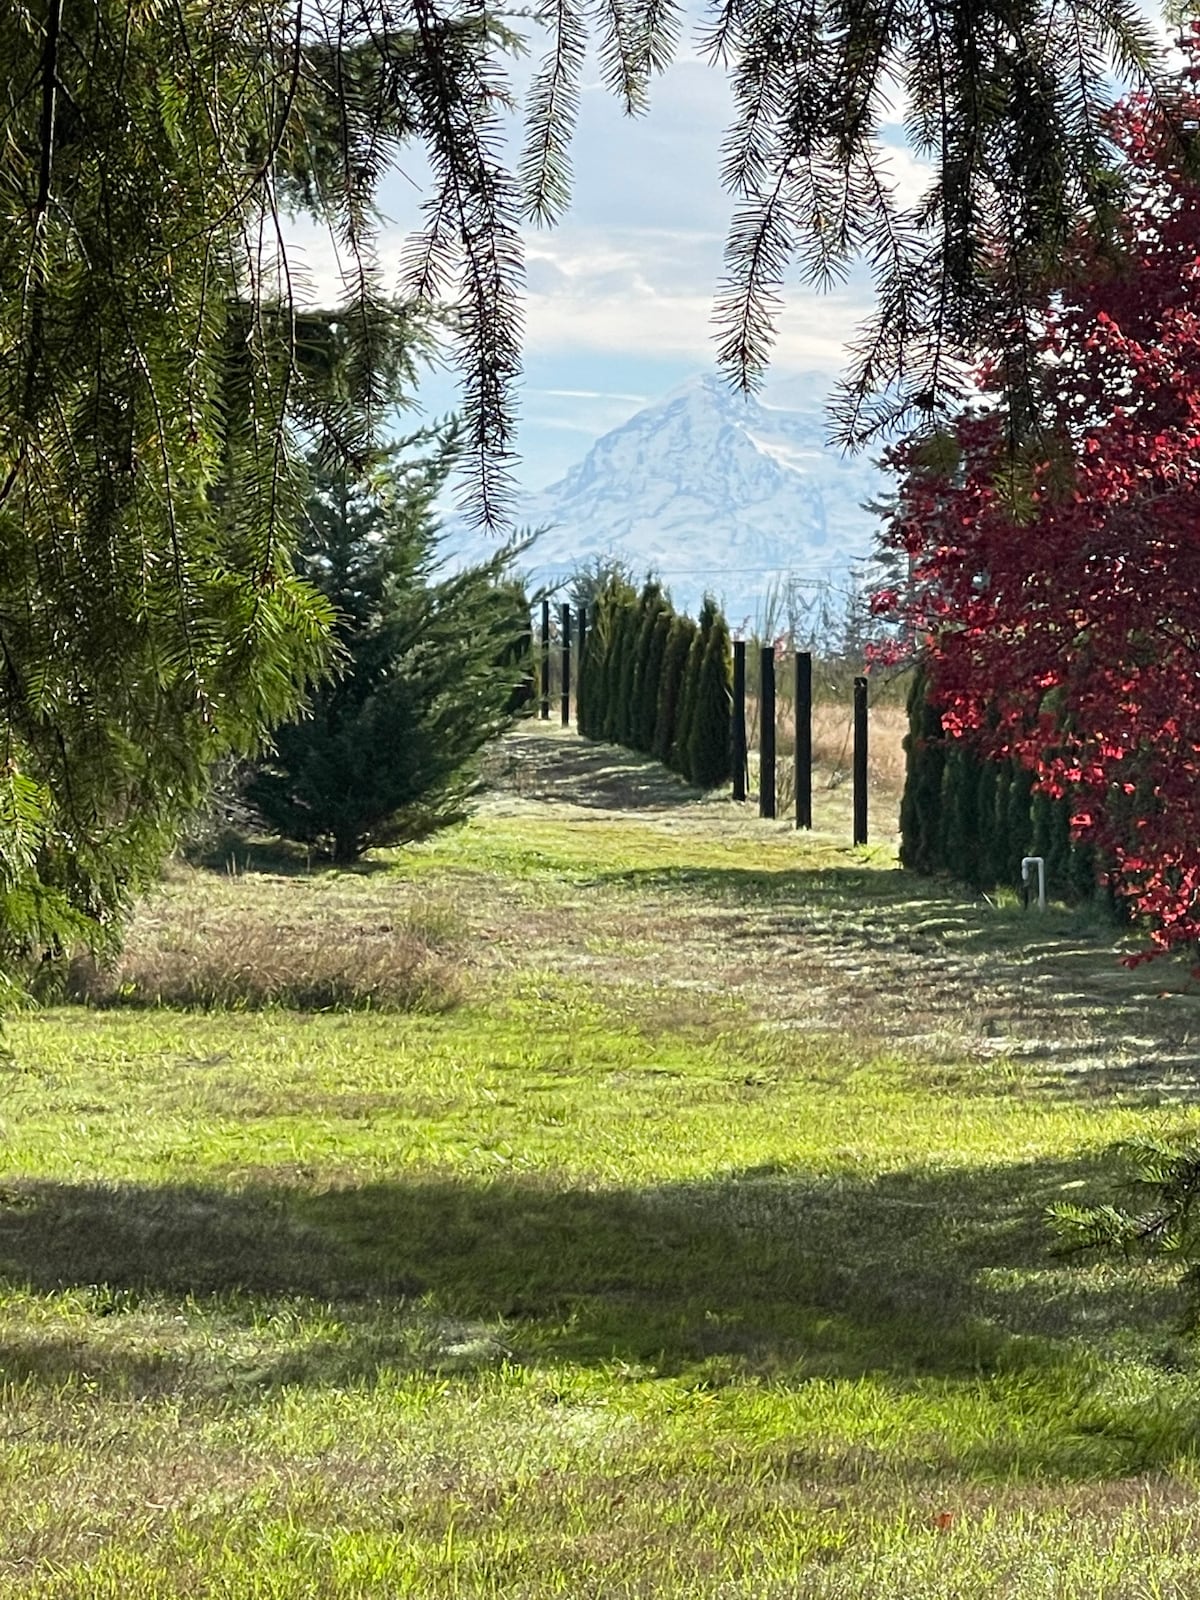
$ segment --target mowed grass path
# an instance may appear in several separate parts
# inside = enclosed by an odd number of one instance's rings
[[[821,797],[827,832],[805,839],[690,795],[644,764],[533,729],[510,744],[502,789],[469,825],[356,873],[312,875],[281,862],[233,860],[234,874],[178,869],[135,929],[122,983],[130,1001],[224,951],[233,999],[255,949],[382,949],[401,932],[429,956],[415,1012],[62,1007],[12,1024],[0,1121],[0,1596],[199,1597],[658,1597],[695,1600],[1192,1597],[1200,1592],[1200,1365],[1169,1270],[1062,1259],[1041,1220],[1048,1203],[1108,1193],[1112,1140],[1194,1123],[1200,1004],[1178,969],[1117,967],[1110,931],[1058,911],[1044,918],[917,884],[893,870],[889,848],[846,849],[838,795]]]

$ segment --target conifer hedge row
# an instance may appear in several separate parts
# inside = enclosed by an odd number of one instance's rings
[[[727,623],[711,597],[705,599],[698,622],[676,613],[658,582],[649,579],[639,595],[625,580],[613,577],[599,594],[590,615],[584,655],[578,667],[577,726],[586,737],[618,743],[661,760],[700,788],[714,789],[731,777],[732,651]]]
[[[1021,888],[1021,860],[1028,855],[1045,858],[1048,894],[1057,899],[1080,902],[1097,894],[1097,861],[1090,845],[1070,838],[1071,801],[1033,792],[1033,774],[1009,759],[986,759],[967,741],[946,737],[939,712],[930,702],[927,672],[918,667],[908,697],[909,730],[905,739],[906,779],[900,814],[901,837],[900,858],[903,867],[926,875],[943,871],[981,891],[1000,885]]]

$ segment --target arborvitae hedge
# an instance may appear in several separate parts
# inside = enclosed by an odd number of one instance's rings
[[[906,783],[901,805],[901,865],[927,875],[943,871],[983,891],[999,884],[1021,888],[1021,859],[1034,854],[1045,858],[1048,893],[1054,898],[1078,901],[1096,894],[1097,865],[1091,847],[1070,838],[1071,798],[1057,799],[1033,790],[1033,774],[1009,759],[984,759],[969,741],[946,738],[937,709],[930,703],[928,676],[918,667],[908,699],[909,732],[906,737]]]
[[[709,640],[718,612],[712,596],[705,596],[702,606],[697,630],[690,647],[680,694],[674,745],[671,752],[670,763],[685,776],[691,778],[690,761],[692,733],[699,701],[699,689],[704,658]]]
[[[632,647],[636,631],[636,601],[631,595],[619,605],[614,620],[611,643],[605,666],[604,687],[605,697],[602,736],[610,742],[621,742],[624,719],[622,696],[623,666]]]
[[[654,580],[648,580],[639,599],[636,634],[622,671],[622,700],[625,711],[620,742],[648,754],[648,742],[642,742],[645,723],[644,701],[649,685],[646,670],[655,623],[659,612],[667,605],[660,586]]]
[[[946,743],[939,714],[928,699],[928,679],[923,667],[917,666],[908,697],[909,730],[904,741],[906,756],[906,779],[901,806],[901,836],[900,861],[905,868],[926,875],[938,870],[942,863],[942,785]]]
[[[723,616],[714,610],[714,617],[704,647],[692,710],[692,719],[688,742],[688,768],[690,780],[702,789],[713,789],[729,781],[731,774],[732,652],[728,628]]]
[[[639,681],[639,715],[637,748],[647,754],[653,754],[658,712],[659,697],[666,647],[674,613],[665,602],[655,613],[646,656]]]
[[[663,763],[668,762],[675,741],[680,693],[696,625],[689,617],[676,615],[672,620],[667,638],[659,684],[659,694],[652,754]]]
[[[627,608],[637,600],[630,585],[615,577],[598,594],[591,607],[585,652],[579,666],[577,694],[577,719],[580,732],[589,738],[602,739],[609,736],[605,728],[612,700],[607,685],[619,659],[618,633],[622,626]]]
[[[977,838],[974,867],[966,881],[979,888],[996,882],[995,854],[996,840],[996,800],[1000,762],[986,761],[981,764],[976,790],[975,803]]]
[[[691,783],[713,788],[730,777],[730,729],[732,662],[728,628],[713,599],[706,599],[699,628],[690,618],[676,615],[658,583],[648,580],[640,596],[621,580],[611,580],[594,602],[577,691],[577,723],[584,736],[620,743],[671,762]],[[686,682],[688,713],[686,728],[680,721]]]

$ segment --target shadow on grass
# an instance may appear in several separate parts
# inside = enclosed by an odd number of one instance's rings
[[[392,870],[392,863],[386,859],[367,857],[350,864],[336,864],[301,845],[283,839],[252,836],[232,828],[223,830],[217,837],[187,848],[183,856],[190,865],[231,877],[257,873],[279,877],[304,877],[335,872],[364,876]]]
[[[1044,1040],[1021,1039],[1020,1055],[1029,1062],[1044,1059],[1047,1071],[1041,1090],[1086,1098],[1115,1094],[1128,1103],[1169,1104],[1200,1098],[1200,990],[1181,960],[1168,958],[1130,969],[1120,958],[1121,931],[1096,907],[1052,907],[1043,915],[891,868],[851,863],[804,868],[676,867],[624,870],[598,875],[596,882],[626,886],[637,894],[680,897],[727,908],[719,938],[769,969],[772,949],[794,951],[815,940],[836,961],[843,950],[847,969],[885,1007],[887,993],[925,988],[943,1009],[957,1000],[970,1010],[992,1005],[1003,1029],[1017,1013],[1046,1022]],[[1075,1059],[1092,1054],[1087,1070],[1055,1071],[1060,1051]]]
[[[528,801],[613,811],[661,810],[687,806],[701,798],[701,792],[659,762],[618,745],[523,731],[522,736],[505,747],[507,765],[498,776],[499,785]]]
[[[321,1191],[282,1185],[235,1193],[197,1187],[13,1183],[0,1191],[0,1280],[44,1292],[88,1288],[103,1315],[122,1309],[128,1296],[234,1296],[248,1315],[256,1303],[294,1297],[339,1307],[364,1338],[337,1345],[336,1380],[368,1376],[383,1362],[376,1323],[411,1313],[484,1327],[520,1363],[622,1361],[671,1375],[711,1369],[789,1383],[879,1373],[904,1381],[930,1375],[963,1380],[1045,1364],[1084,1334],[1101,1341],[1132,1331],[1160,1337],[1181,1312],[1172,1291],[1127,1271],[1073,1272],[1055,1254],[1041,1215],[1047,1203],[1091,1191],[1098,1169],[1074,1163],[1041,1163],[948,1173],[906,1171],[867,1181],[778,1170],[747,1171],[692,1185],[626,1191],[558,1190],[538,1180],[399,1182]],[[289,1356],[288,1381],[334,1381],[317,1350],[298,1374]],[[11,1344],[0,1356],[10,1378],[23,1372]]]

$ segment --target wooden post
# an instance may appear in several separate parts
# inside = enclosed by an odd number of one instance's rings
[[[541,720],[548,720],[550,712],[550,601],[543,598],[541,612],[541,695],[540,714]]]
[[[569,727],[570,723],[571,688],[571,608],[569,603],[562,603],[561,609],[561,722],[563,727]]]
[[[733,695],[731,733],[732,800],[740,802],[746,801],[747,785],[747,751],[745,713],[746,681],[746,645],[744,640],[735,640],[733,644]]]
[[[761,647],[760,664],[760,766],[759,815],[764,818],[774,818],[776,814],[776,799],[775,766],[776,753],[774,648],[770,645]]]
[[[868,841],[868,681],[864,676],[857,676],[854,680],[853,802],[853,845],[865,845]]]
[[[797,829],[811,829],[813,825],[812,806],[812,653],[797,651],[795,657],[795,690],[794,699],[795,721],[795,824]]]

